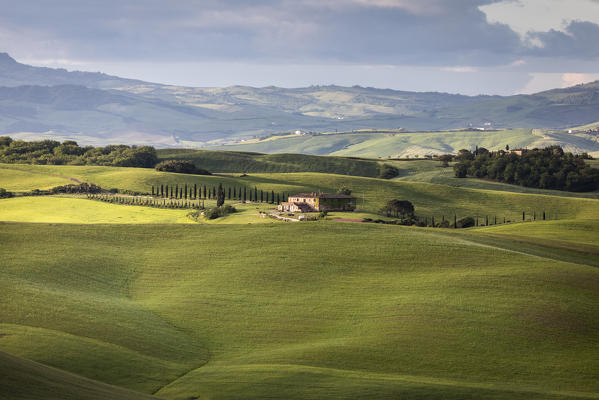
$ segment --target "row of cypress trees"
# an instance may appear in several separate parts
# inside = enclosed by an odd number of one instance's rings
[[[88,194],[86,198],[115,204],[128,205],[134,205],[160,208],[179,209],[204,209],[204,201],[199,199],[195,200],[189,199],[187,200],[167,198],[144,197],[136,196],[123,196],[108,194]]]
[[[160,186],[151,186],[151,192],[152,196],[163,198],[174,199],[194,200],[203,199],[217,199],[217,186],[207,187],[206,185],[200,186],[196,184],[192,185],[185,184],[180,186],[178,185],[161,184]],[[225,186],[223,189],[227,200],[231,200],[278,204],[287,199],[284,193],[275,193],[274,190],[268,191],[263,190],[256,187],[252,188],[232,186]]]

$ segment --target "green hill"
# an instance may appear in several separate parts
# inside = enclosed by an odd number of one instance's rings
[[[108,385],[34,362],[16,357],[0,351],[0,399],[19,400],[42,399],[49,400],[103,400],[107,399],[120,400],[150,400],[159,398]]]
[[[194,162],[197,166],[213,172],[259,173],[310,172],[318,172],[359,176],[376,177],[380,174],[380,163],[376,161],[342,157],[322,157],[300,154],[264,154],[243,152],[176,149],[164,149],[156,151],[160,160],[174,159],[187,160]]]
[[[342,186],[349,187],[358,199],[358,208],[371,212],[377,212],[388,199],[399,198],[413,202],[419,215],[435,218],[471,215],[487,216],[516,221],[521,221],[523,211],[530,217],[536,212],[539,217],[544,210],[550,219],[580,218],[591,218],[599,213],[599,200],[582,197],[569,197],[557,191],[545,191],[546,194],[520,193],[474,188],[454,187],[443,184],[436,184],[397,180],[387,180],[363,177],[316,173],[289,173],[253,174],[243,177],[228,174],[207,176],[201,176],[160,172],[151,169],[83,166],[10,165],[0,165],[0,186],[10,190],[32,190],[36,187],[25,187],[21,178],[24,172],[28,172],[37,177],[45,174],[51,182],[58,176],[94,183],[105,188],[117,188],[150,193],[152,185],[168,184],[217,186],[221,183],[226,186],[254,188],[270,191],[290,193],[317,191],[335,192]]]
[[[326,222],[260,226],[154,225],[150,226],[3,224],[0,233],[0,249],[5,259],[0,275],[0,350],[100,381],[172,399],[210,398],[214,399],[265,398],[313,399],[400,398],[552,399],[599,398],[597,319],[599,270],[583,263],[555,259],[550,252],[541,256],[514,251],[505,242],[484,245],[472,239],[476,231],[460,232],[376,225]],[[597,224],[588,224],[595,237]],[[516,247],[518,238],[505,240]]]
[[[269,153],[285,153],[289,152],[322,155],[369,157],[373,158],[422,157],[427,154],[439,154],[456,153],[461,149],[473,149],[477,146],[493,150],[504,149],[507,144],[512,148],[540,148],[552,145],[560,145],[567,151],[578,153],[587,152],[595,154],[599,152],[599,145],[593,136],[582,132],[569,134],[564,131],[550,132],[534,129],[510,129],[508,130],[460,130],[425,132],[406,132],[390,131],[330,133],[326,134],[281,136],[258,141],[225,145],[216,148],[231,151],[249,151]]]

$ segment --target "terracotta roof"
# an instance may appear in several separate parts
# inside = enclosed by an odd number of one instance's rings
[[[354,197],[350,195],[340,194],[318,193],[315,192],[311,193],[302,193],[289,196],[289,197],[296,198],[294,197],[303,198],[343,198],[350,199],[354,198]]]

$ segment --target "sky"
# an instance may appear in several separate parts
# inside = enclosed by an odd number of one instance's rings
[[[333,84],[348,86],[356,85],[417,91],[437,91],[468,94],[502,94],[529,93],[599,80],[599,0],[180,0],[78,0],[38,0],[16,1],[0,0],[0,52],[6,52],[21,62],[34,65],[65,68],[69,70],[99,71],[120,76],[176,85],[215,87],[235,85],[298,87]]]

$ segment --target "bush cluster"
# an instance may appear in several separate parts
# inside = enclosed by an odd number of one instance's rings
[[[5,190],[7,189],[1,188],[0,189],[0,198],[8,198],[13,197],[14,194],[12,192]]]
[[[67,140],[62,143],[53,140],[33,141],[13,140],[9,137],[0,137],[0,162],[7,163],[19,163],[61,165],[97,165],[108,166],[141,167],[152,168],[158,161],[156,150],[150,146],[109,145],[104,147],[80,146],[75,141]]]
[[[399,169],[391,165],[387,164],[383,164],[380,169],[380,173],[378,177],[384,179],[391,179],[398,176],[399,174]]]
[[[454,165],[455,176],[459,178],[469,177],[485,178],[502,182],[536,188],[564,190],[578,192],[592,191],[599,189],[599,170],[586,165],[583,156],[576,156],[571,153],[565,153],[560,146],[551,146],[546,148],[526,151],[520,156],[514,153],[508,153],[501,151],[492,153],[482,148],[474,152],[466,150],[461,150],[456,158],[458,162]]]
[[[197,168],[193,162],[184,160],[167,160],[159,163],[155,166],[156,170],[166,172],[182,173],[187,174],[207,175],[211,175],[211,173],[205,169]]]
[[[202,217],[206,219],[210,219],[210,220],[218,218],[233,213],[237,211],[233,206],[229,205],[223,205],[223,206],[211,208],[203,211],[195,211],[188,214],[188,217],[196,221],[200,221]]]

